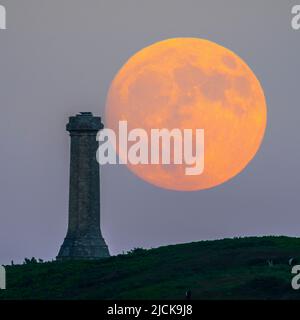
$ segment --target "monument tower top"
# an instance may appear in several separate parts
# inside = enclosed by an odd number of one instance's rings
[[[74,116],[73,116],[69,118],[69,122],[66,127],[67,131],[71,132],[74,131],[98,131],[104,128],[104,126],[101,121],[101,117],[96,117],[90,112],[82,112]]]

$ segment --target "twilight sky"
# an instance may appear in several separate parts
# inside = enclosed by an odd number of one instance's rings
[[[0,0],[7,10],[7,30],[0,30],[0,151],[0,264],[22,262],[24,258],[33,256],[47,260],[55,258],[66,233],[68,212],[69,138],[65,128],[69,116],[82,111],[90,111],[97,115],[103,116],[107,91],[114,76],[127,59],[140,49],[157,41],[175,37],[200,37],[216,42],[232,50],[245,60],[261,82],[265,92],[268,106],[268,123],[264,141],[256,157],[242,173],[223,185],[213,189],[195,192],[176,192],[157,188],[137,178],[124,166],[106,166],[102,168],[101,185],[101,216],[102,232],[112,255],[138,247],[147,248],[170,244],[228,237],[269,234],[300,236],[299,194],[300,172],[299,96],[300,32],[291,29],[291,9],[297,0],[163,0],[85,0]]]

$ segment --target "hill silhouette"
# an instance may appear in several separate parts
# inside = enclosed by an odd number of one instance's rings
[[[280,237],[250,237],[197,242],[167,246],[148,250],[136,249],[126,254],[112,257],[98,261],[85,261],[53,262],[37,263],[34,259],[22,265],[7,266],[7,290],[0,290],[0,299],[172,299],[184,299],[186,290],[190,289],[192,293],[192,299],[300,299],[300,291],[293,290],[291,286],[292,273],[289,259],[294,258],[294,263],[300,260],[300,238]]]

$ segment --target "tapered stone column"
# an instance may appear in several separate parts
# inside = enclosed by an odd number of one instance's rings
[[[70,117],[67,126],[67,130],[70,134],[71,140],[70,175],[69,206],[69,218],[67,234],[57,257],[58,260],[85,259],[97,259],[109,256],[108,248],[102,236],[100,228],[100,186],[99,165],[96,159],[96,154],[98,147],[96,136],[99,130],[103,129],[103,125],[100,117],[94,117],[92,113],[87,112],[83,112],[74,117]]]

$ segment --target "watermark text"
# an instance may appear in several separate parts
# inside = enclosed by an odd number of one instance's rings
[[[5,30],[6,28],[6,8],[2,5],[0,5],[0,30]]]
[[[138,128],[128,131],[128,126],[127,121],[119,121],[118,148],[117,145],[117,136],[113,129],[105,129],[100,131],[97,136],[97,140],[100,144],[97,154],[97,160],[100,165],[109,164],[125,164],[129,163],[133,165],[141,164],[145,165],[149,164],[154,165],[162,164],[163,165],[185,165],[185,175],[199,175],[203,173],[204,169],[204,129],[187,129],[181,130],[177,128],[170,130],[165,128],[159,129],[151,129],[150,134],[144,129]],[[120,157],[118,162],[115,150],[118,149]]]
[[[2,290],[6,289],[6,272],[5,267],[4,267],[0,265],[0,290]]]
[[[291,12],[293,16],[292,20],[291,21],[291,25],[294,30],[300,30],[300,5],[295,5],[294,7],[293,5]]]

